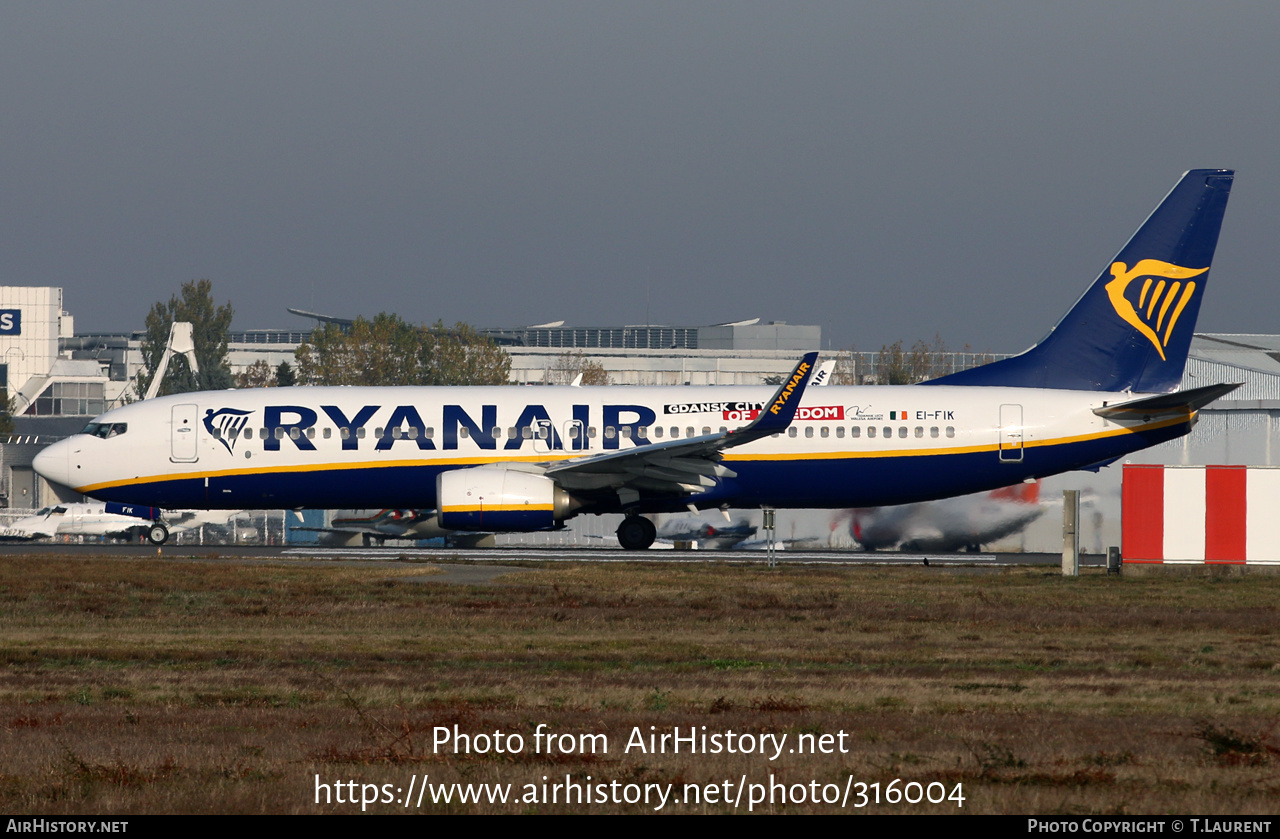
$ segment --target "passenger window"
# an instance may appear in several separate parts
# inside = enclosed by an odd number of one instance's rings
[[[366,429],[363,427],[361,427],[356,430],[356,435],[357,439],[364,439],[366,436]]]
[[[340,435],[343,440],[349,439],[351,435],[349,427],[340,427]]]
[[[893,431],[892,427],[885,426],[882,430],[882,436],[886,438],[891,438],[893,435]]]
[[[654,436],[657,440],[663,438],[663,428],[660,426],[654,426]]]
[[[853,438],[859,438],[861,435],[861,426],[854,426],[850,428],[850,436]]]
[[[306,436],[310,439],[315,439],[316,433],[314,427],[311,427],[306,430]]]
[[[946,429],[946,437],[951,438],[955,438],[955,428],[949,425]]]
[[[823,439],[829,437],[830,433],[829,427],[823,426],[820,430],[820,435]]]
[[[402,428],[392,428],[390,435],[393,439],[401,439],[402,434],[403,432]]]
[[[673,440],[679,438],[679,431],[678,427],[670,427],[670,436]]]
[[[502,431],[500,427],[494,426],[491,430],[491,434],[492,438],[496,440],[501,439],[502,435]],[[411,438],[416,438],[416,430],[411,434]]]
[[[620,428],[621,435],[623,438],[630,439],[631,435],[631,427],[625,425]]]
[[[914,432],[914,436],[917,438],[922,438],[924,433],[923,427],[916,426]]]
[[[867,429],[867,436],[870,438],[875,438],[877,435],[877,429],[873,426],[869,426]]]
[[[842,425],[836,428],[836,438],[845,438],[845,429]]]
[[[604,435],[606,439],[612,439],[616,437],[617,431],[615,427],[611,426],[604,427]]]
[[[533,435],[531,428],[526,426],[521,429],[521,434],[522,438],[527,440],[532,439]]]
[[[434,435],[434,427],[427,427],[425,430],[425,435],[424,435],[426,439],[432,439]]]
[[[647,439],[648,433],[648,427],[644,426],[639,426],[636,430],[636,436],[641,439]]]
[[[588,428],[587,433],[589,439],[594,439],[597,435],[597,428],[593,426]]]
[[[298,440],[302,436],[299,428],[294,427],[289,430],[289,434],[290,438],[294,440]]]
[[[323,439],[331,439],[332,429],[327,427],[323,429]]]
[[[794,426],[790,426],[787,430],[788,436],[793,438],[797,437],[798,432]]]
[[[470,437],[470,432],[468,428],[464,426],[459,428],[459,436],[465,439]]]
[[[814,438],[814,426],[805,426],[805,434],[806,438]]]
[[[711,428],[709,427],[703,427],[702,431],[702,435],[709,435],[711,432]]]
[[[691,438],[695,436],[695,427],[687,427],[685,435],[687,438]]]
[[[898,428],[898,438],[906,438],[908,435],[908,429],[905,425]]]
[[[939,428],[935,426],[930,428],[930,438],[937,438],[939,435]]]
[[[216,427],[213,430],[212,436],[216,440],[220,440],[222,436],[221,429]]]
[[[259,438],[263,440],[267,439],[268,435],[268,429],[264,427],[259,430]]]
[[[509,439],[514,439],[518,436],[518,432],[516,427],[509,427],[508,430],[507,435]]]

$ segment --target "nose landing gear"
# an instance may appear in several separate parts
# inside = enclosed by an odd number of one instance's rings
[[[169,533],[167,529],[162,523],[156,522],[151,525],[147,531],[147,538],[150,543],[156,545],[161,545],[167,540]]]

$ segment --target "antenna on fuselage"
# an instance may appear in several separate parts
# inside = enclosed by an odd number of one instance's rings
[[[182,354],[187,358],[193,375],[199,372],[195,351],[193,336],[193,328],[191,322],[174,322],[171,327],[169,339],[154,376],[143,399],[152,399],[159,389],[171,358],[175,353]]]

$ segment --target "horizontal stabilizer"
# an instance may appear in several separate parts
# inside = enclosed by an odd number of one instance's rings
[[[1139,419],[1148,420],[1165,415],[1183,415],[1197,410],[1240,387],[1242,383],[1210,385],[1185,391],[1142,398],[1095,409],[1094,413],[1107,419]]]

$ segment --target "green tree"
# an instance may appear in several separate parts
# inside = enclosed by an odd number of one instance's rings
[[[236,387],[240,389],[274,387],[276,383],[274,372],[266,360],[259,359],[239,373],[235,375]]]
[[[291,365],[286,361],[282,361],[277,367],[275,373],[275,384],[280,387],[288,387],[296,385],[297,379],[294,371]]]
[[[177,354],[172,356],[158,395],[164,395],[204,390],[218,390],[233,387],[235,382],[226,360],[229,330],[234,312],[229,302],[219,308],[214,304],[211,280],[201,279],[183,283],[179,295],[172,296],[168,303],[156,302],[145,319],[146,333],[142,342],[143,369],[139,371],[135,385],[138,395],[145,395],[165,350],[173,321],[186,321],[192,323],[196,358],[200,369],[198,374],[193,374],[185,357]]]
[[[382,313],[369,320],[357,318],[346,331],[333,323],[312,331],[310,342],[300,346],[295,354],[298,380],[306,384],[391,386],[402,385],[452,385],[505,384],[509,381],[510,357],[506,352],[465,323],[447,329],[441,321],[431,327],[413,326],[394,314]]]
[[[0,387],[0,435],[5,435],[12,434],[14,430],[13,415],[13,405],[8,396],[7,388]]]
[[[569,385],[580,373],[582,376],[581,386],[599,386],[611,384],[610,376],[603,364],[587,357],[581,350],[572,352],[566,352],[560,355],[553,366],[547,369],[546,383],[552,385]]]
[[[920,339],[908,350],[904,350],[902,340],[881,348],[876,365],[876,379],[878,384],[896,385],[913,384],[950,372],[947,348],[941,337],[936,335],[932,345]]]

